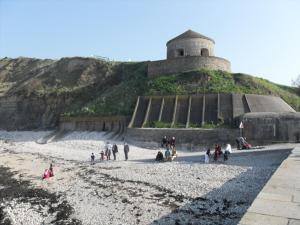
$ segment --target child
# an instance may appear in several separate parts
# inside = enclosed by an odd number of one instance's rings
[[[104,153],[103,149],[100,153],[101,157],[101,160],[104,160]]]

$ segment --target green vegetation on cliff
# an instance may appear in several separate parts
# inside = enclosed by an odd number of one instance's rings
[[[211,93],[245,93],[280,96],[296,110],[300,111],[300,99],[296,88],[275,84],[264,79],[242,74],[232,74],[227,72],[202,70],[152,78],[147,78],[147,62],[109,62],[92,58],[73,57],[75,58],[63,58],[59,60],[44,60],[25,58],[10,59],[8,58],[0,59],[0,99],[14,96],[20,112],[24,114],[28,113],[32,118],[39,118],[46,124],[54,125],[61,114],[69,116],[92,115],[124,115],[131,116],[138,95],[181,95]],[[11,111],[12,118],[15,114]]]
[[[88,103],[83,107],[74,111],[66,113],[69,115],[131,115],[136,99],[138,95],[183,95],[209,93],[243,93],[250,94],[273,95],[280,96],[298,112],[300,109],[300,98],[296,93],[295,88],[275,84],[263,79],[243,74],[231,74],[226,72],[202,70],[183,73],[170,76],[162,76],[152,79],[148,79],[145,75],[144,64],[134,63],[128,65],[124,65],[126,73],[126,78],[117,85],[111,87],[102,93],[95,99]]]

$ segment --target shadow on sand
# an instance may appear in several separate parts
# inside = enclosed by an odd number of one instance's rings
[[[258,157],[254,160],[249,160],[249,157],[245,157],[245,161],[241,155],[233,156],[226,164],[246,167],[250,167],[238,176],[229,180],[219,188],[211,191],[205,195],[194,198],[186,204],[175,209],[170,207],[171,213],[153,221],[150,225],[204,225],[208,224],[215,225],[236,225],[240,220],[259,192],[260,192],[264,185],[276,170],[281,163],[290,153],[292,149],[283,149],[285,150],[266,152],[260,152]],[[180,158],[179,161],[184,163],[191,159],[189,156]],[[265,161],[272,156],[272,161]]]

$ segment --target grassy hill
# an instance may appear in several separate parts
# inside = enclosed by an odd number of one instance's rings
[[[281,97],[296,110],[300,111],[300,98],[295,88],[276,84],[260,78],[244,74],[235,74],[219,71],[200,70],[149,79],[147,75],[147,62],[111,62],[90,58],[74,57],[57,60],[24,58],[11,59],[7,58],[0,59],[0,103],[13,96],[17,107],[15,111],[10,108],[9,110],[4,109],[0,110],[0,125],[6,122],[8,118],[17,118],[21,125],[29,117],[33,118],[23,127],[47,127],[55,126],[61,113],[67,116],[94,115],[131,115],[138,95],[181,95],[203,93],[244,93],[274,95]],[[14,123],[19,127],[16,119]]]
[[[120,114],[125,115],[131,115],[137,95],[184,95],[202,93],[238,93],[255,94],[280,96],[282,98],[296,110],[300,111],[300,98],[297,94],[296,88],[275,84],[267,80],[244,74],[233,74],[221,71],[212,71],[204,70],[194,71],[166,76],[161,76],[153,79],[149,79],[144,76],[143,67],[139,67],[140,64],[132,64],[133,67],[137,66],[139,70],[129,76],[119,84],[110,88],[106,91],[102,93],[93,100],[89,102],[83,107],[66,113],[68,115],[116,115]]]

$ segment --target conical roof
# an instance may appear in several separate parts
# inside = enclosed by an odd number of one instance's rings
[[[172,39],[167,42],[167,46],[170,42],[172,42],[176,40],[184,39],[199,38],[206,39],[212,41],[214,43],[215,43],[214,40],[201,34],[191,30],[187,30],[187,31]]]

